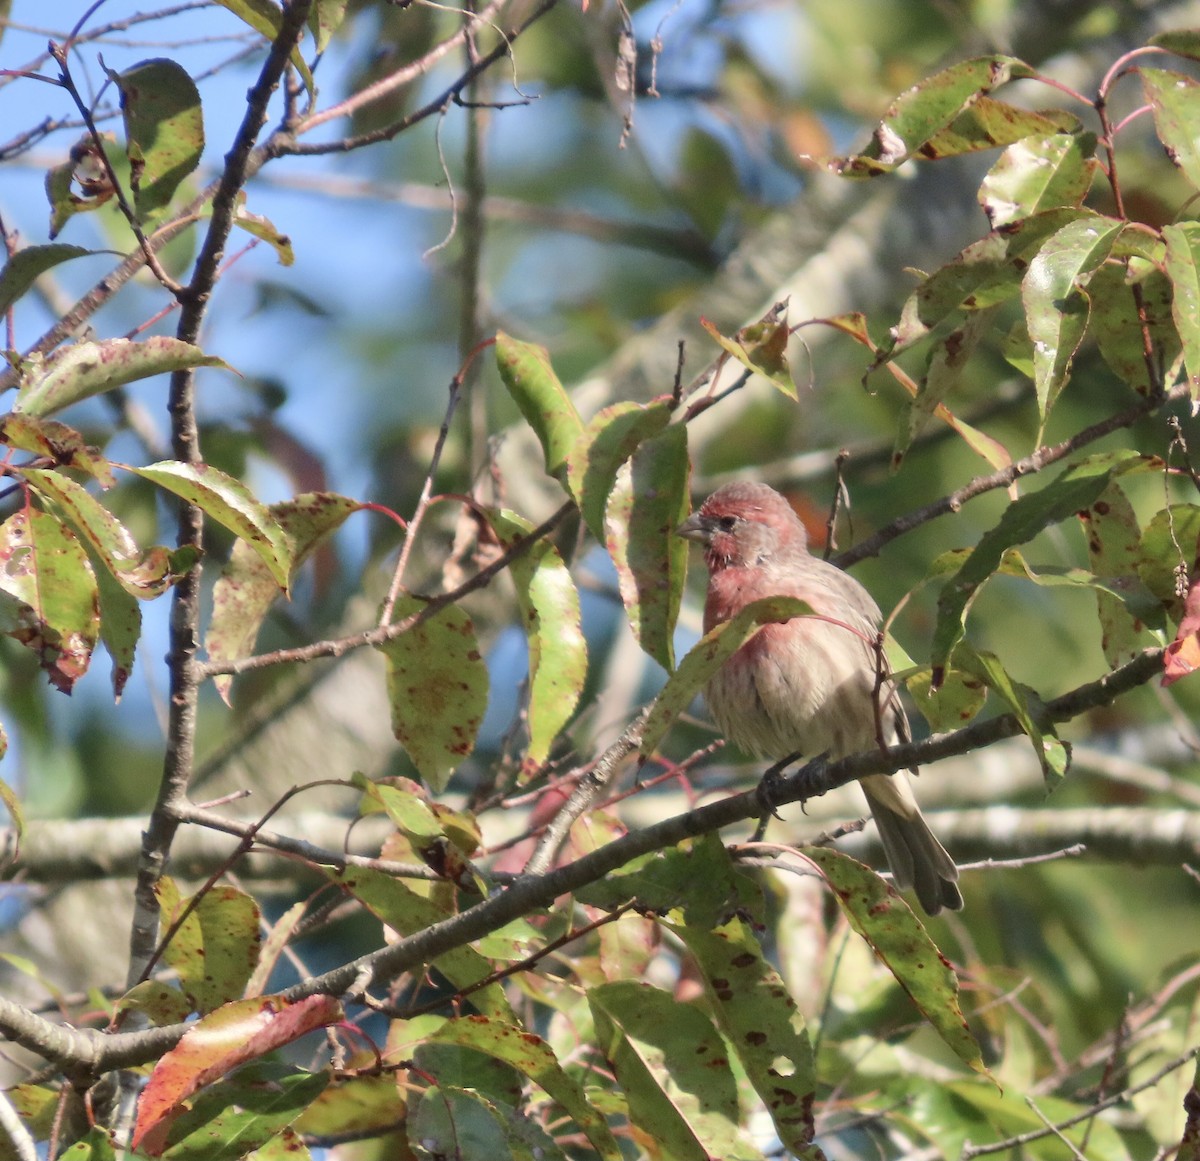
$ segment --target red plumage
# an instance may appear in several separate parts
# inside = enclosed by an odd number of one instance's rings
[[[908,723],[893,686],[878,679],[875,643],[881,614],[867,590],[845,572],[809,554],[805,528],[785,499],[767,485],[740,481],[717,490],[679,529],[681,535],[702,543],[710,576],[705,608],[705,631],[727,621],[752,601],[769,596],[793,596],[805,601],[817,614],[763,626],[709,681],[705,696],[713,716],[725,736],[744,751],[776,761],[797,752],[810,756],[827,753],[834,759],[909,738]],[[872,775],[860,780],[897,885],[913,888],[928,914],[962,907],[957,869],[922,817],[906,774]]]

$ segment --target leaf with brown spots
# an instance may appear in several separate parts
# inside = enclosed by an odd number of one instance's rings
[[[341,1004],[333,997],[314,995],[292,1003],[276,997],[245,999],[228,1004],[191,1025],[178,1044],[159,1059],[140,1098],[133,1137],[136,1148],[151,1156],[160,1156],[167,1144],[175,1120],[192,1117],[186,1102],[204,1088],[236,1068],[257,1060],[315,1030],[342,1020]],[[299,1074],[306,1098],[288,1113],[293,1120],[327,1083],[327,1074]],[[225,1155],[212,1141],[205,1156]],[[236,1103],[229,1093],[220,1094],[226,1106]],[[277,1079],[269,1093],[279,1092],[281,1086]],[[200,1103],[202,1096],[194,1103],[192,1112]],[[208,1111],[211,1118],[219,1109]]]
[[[501,331],[495,339],[497,365],[503,382],[542,445],[547,473],[565,481],[568,468],[568,457],[583,429],[583,423],[574,405],[554,371],[546,348],[515,339]]]
[[[816,1083],[812,1045],[802,1015],[777,971],[764,959],[761,947],[747,923],[737,917],[715,929],[673,924],[670,928],[682,939],[698,963],[706,985],[716,1023],[737,1054],[753,1086],[765,1104],[788,1155],[807,1161],[823,1161],[824,1154],[813,1142],[814,1130],[813,1105]]]
[[[686,428],[675,424],[641,443],[619,472],[606,511],[607,548],[617,570],[619,590],[632,628],[642,649],[670,672],[674,667],[673,636],[686,576],[688,543],[673,532],[688,513],[688,484],[690,473]]]
[[[173,879],[165,877],[159,880],[156,891],[159,901],[164,931],[182,919],[164,953],[164,961],[178,973],[183,991],[193,1005],[192,1010],[204,1014],[242,996],[257,963],[261,943],[260,926],[261,914],[253,898],[230,885],[215,885],[194,900],[182,897]]]
[[[1136,514],[1130,501],[1118,483],[1114,480],[1093,503],[1078,514],[1086,535],[1089,563],[1095,575],[1142,587],[1137,572],[1141,534]],[[1145,621],[1140,618],[1117,596],[1102,590],[1097,593],[1099,619],[1102,632],[1101,645],[1110,667],[1115,668],[1133,659],[1147,645]]]
[[[260,628],[272,606],[285,593],[263,556],[240,537],[235,542],[228,561],[214,587],[212,617],[205,643],[210,660],[218,663],[251,655]],[[268,510],[271,518],[277,522],[289,551],[290,567],[288,578],[289,586],[300,567],[341,525],[349,515],[362,507],[357,501],[330,492],[310,492],[271,506]],[[233,675],[223,674],[213,679],[218,692],[228,704]]]
[[[587,993],[595,1024],[597,1041],[626,1096],[632,1123],[657,1142],[662,1156],[677,1161],[709,1161],[712,1157],[730,1161],[762,1157],[742,1132],[736,1079],[727,1055],[727,1047],[708,1017],[696,1007],[679,1003],[672,994],[643,983],[628,980],[599,985]]]
[[[363,867],[349,867],[337,872],[329,871],[331,882],[351,894],[391,930],[403,937],[410,936],[451,918],[456,913],[443,896],[432,898],[417,893],[402,881],[375,869]],[[454,986],[461,989],[473,988],[492,974],[492,963],[472,946],[463,945],[452,949],[432,961],[432,966]],[[495,982],[472,990],[469,1003],[479,1011],[507,1020],[516,1019],[502,987]]]
[[[575,1122],[603,1161],[620,1161],[622,1155],[620,1147],[602,1116],[588,1101],[579,1082],[565,1071],[549,1045],[537,1035],[523,1031],[520,1027],[481,1016],[468,1016],[447,1021],[430,1039],[443,1044],[455,1044],[486,1053],[512,1066],[536,1084],[561,1106]]]
[[[68,694],[88,667],[99,634],[99,612],[96,580],[87,554],[69,529],[52,516],[33,508],[17,511],[0,525],[0,631],[34,651],[54,687]]]
[[[44,417],[90,397],[111,391],[128,383],[188,368],[229,366],[222,360],[206,354],[193,344],[165,336],[153,336],[139,341],[118,338],[96,342],[84,341],[60,348],[42,362],[32,362],[24,369],[13,411],[29,416]]]
[[[443,790],[454,770],[471,754],[487,703],[488,676],[468,614],[451,605],[394,639],[377,647],[387,660],[387,687],[392,709],[392,730],[428,786],[436,792]],[[404,597],[394,607],[397,622],[419,612],[425,605],[415,597]]]
[[[750,371],[762,376],[792,401],[798,400],[797,387],[788,362],[787,349],[790,333],[786,315],[786,302],[773,307],[759,320],[740,329],[731,337],[724,336],[714,324],[704,317],[699,320],[702,326],[726,353]]]
[[[735,913],[760,926],[765,920],[762,891],[756,880],[734,865],[724,845],[716,835],[706,835],[669,849],[657,851],[633,861],[576,892],[576,899],[588,906],[612,911],[634,897],[646,911],[661,914],[672,913],[672,920],[694,927],[710,928],[724,922]]]
[[[994,146],[1005,139],[995,129],[996,116],[972,117],[970,108],[995,88],[1012,80],[1034,75],[1032,68],[1016,58],[998,55],[961,61],[913,86],[895,100],[876,129],[868,146],[859,154],[833,160],[828,166],[841,176],[866,177],[889,172],[920,152],[927,143],[935,142],[936,157]],[[1013,116],[1029,116],[1014,109]]]
[[[829,848],[806,848],[804,854],[821,871],[853,929],[864,938],[939,1035],[963,1062],[978,1073],[989,1074],[982,1060],[979,1045],[964,1019],[958,1000],[958,981],[952,968],[902,897],[874,872],[842,852]]]
[[[544,539],[512,561],[509,572],[517,592],[517,599],[528,642],[529,686],[528,728],[530,745],[522,763],[524,780],[534,775],[546,761],[554,741],[573,715],[587,676],[587,646],[582,632],[579,598],[575,584],[558,550]],[[507,549],[534,530],[532,524],[509,510],[492,510],[486,514],[501,544]]]

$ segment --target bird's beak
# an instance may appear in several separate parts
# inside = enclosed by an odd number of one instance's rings
[[[674,529],[677,535],[683,538],[707,545],[711,539],[713,529],[710,521],[696,512]]]

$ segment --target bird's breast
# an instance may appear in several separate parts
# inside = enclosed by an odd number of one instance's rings
[[[835,757],[869,748],[876,737],[874,704],[875,676],[872,656],[861,636],[846,628],[815,617],[803,617],[781,624],[767,624],[722,666],[707,685],[706,696],[712,715],[727,738],[748,753],[777,759],[797,751],[812,756],[828,751]]]

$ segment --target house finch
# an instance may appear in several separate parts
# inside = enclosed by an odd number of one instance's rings
[[[875,647],[881,612],[867,591],[847,573],[807,553],[807,530],[784,498],[765,484],[737,482],[718,489],[677,531],[703,545],[710,576],[704,615],[705,631],[729,620],[752,601],[769,596],[792,596],[805,601],[815,613],[764,626],[710,679],[705,694],[712,714],[726,738],[749,753],[777,760],[798,753],[839,758],[880,745],[909,740],[908,722],[893,686],[879,679],[880,660]],[[896,884],[913,888],[926,913],[962,908],[957,868],[923,819],[906,774],[899,772],[860,779]]]

